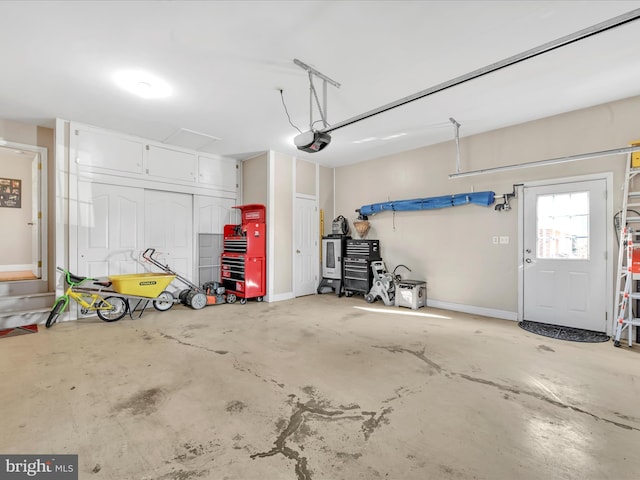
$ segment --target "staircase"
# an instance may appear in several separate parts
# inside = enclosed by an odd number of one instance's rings
[[[45,322],[54,302],[55,296],[55,292],[48,292],[48,282],[44,281],[18,281],[14,282],[0,282],[0,330],[33,324],[40,324]]]

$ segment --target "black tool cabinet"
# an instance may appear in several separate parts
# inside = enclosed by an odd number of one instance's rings
[[[344,272],[344,290],[346,296],[351,296],[355,293],[366,295],[371,289],[373,278],[373,274],[371,268],[371,261],[381,260],[379,240],[352,239],[348,239],[346,245],[346,250],[343,264]]]

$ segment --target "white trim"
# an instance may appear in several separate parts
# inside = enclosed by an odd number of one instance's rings
[[[613,251],[614,247],[613,240],[614,231],[613,226],[613,222],[608,220],[613,218],[613,172],[606,172],[606,216],[605,220],[606,228],[606,250],[607,254],[606,267],[606,292],[607,298],[614,299],[614,282],[613,277],[614,268],[613,264],[615,256]],[[609,320],[607,323],[607,332],[610,336],[613,332],[613,326],[615,323],[615,309],[618,303],[610,301],[606,313]]]
[[[54,177],[55,219],[54,234],[55,242],[54,263],[54,267],[58,266],[63,267],[66,265],[66,255],[67,249],[66,240],[67,210],[68,206],[65,197],[66,172],[65,165],[67,156],[66,151],[65,144],[66,131],[68,123],[64,119],[57,118],[55,130],[55,154]],[[55,291],[57,296],[63,294],[61,283],[57,280],[62,276],[56,271],[54,271],[54,281],[50,286],[49,291]]]
[[[268,150],[267,165],[268,173],[267,178],[268,186],[266,212],[267,220],[267,257],[266,261],[267,265],[267,293],[266,302],[277,301],[273,299],[278,297],[273,294],[273,288],[275,276],[275,270],[273,260],[275,253],[275,245],[274,238],[275,234],[273,205],[275,204],[275,154],[273,150]]]
[[[613,272],[613,260],[615,256],[613,250],[613,223],[607,220],[613,218],[613,172],[603,172],[599,173],[526,182],[518,188],[518,197],[522,198],[523,188],[598,180],[606,180],[606,211],[605,216],[606,262],[605,266],[606,276],[605,294],[607,299],[614,299]],[[524,299],[524,254],[523,250],[524,244],[524,209],[523,202],[519,202],[518,209],[518,290],[518,306],[517,317],[519,322],[523,319]],[[617,301],[606,301],[606,314],[608,319],[606,323],[606,333],[611,335],[614,323],[614,305]]]
[[[48,161],[49,155],[46,147],[38,147],[40,155],[40,177],[39,181],[40,195],[39,204],[40,217],[39,221],[40,225],[40,260],[41,264],[40,271],[40,277],[41,281],[47,281],[49,277],[48,240],[49,235],[48,214],[49,206],[48,177]]]
[[[295,198],[299,198],[311,200],[316,200],[318,196],[314,195],[304,194],[295,192],[295,185],[293,190],[294,196]],[[294,175],[296,172],[296,170],[294,166]],[[294,181],[295,183],[295,178]]]
[[[174,183],[161,182],[150,179],[138,178],[107,174],[78,169],[78,179],[80,180],[111,185],[123,186],[153,190],[165,191],[195,195],[209,196],[221,198],[235,199],[239,198],[238,192],[232,192],[224,190],[208,188],[196,185],[185,185]]]
[[[332,206],[333,210],[331,218],[336,218],[336,169],[335,167],[331,170],[333,170],[333,190],[332,188],[333,194],[333,202]]]
[[[290,199],[291,205],[291,223],[290,227],[291,243],[291,248],[290,255],[291,257],[289,277],[291,282],[291,288],[293,297],[295,298],[297,262],[296,247],[296,231],[297,227],[296,222],[296,208],[297,204],[296,200],[297,196],[297,164],[298,158],[295,156],[291,156],[291,170],[292,174],[291,185],[291,189],[292,195]]]
[[[528,187],[533,187],[578,182],[593,180],[607,179],[609,177],[613,178],[613,172],[600,172],[602,173],[589,174],[576,176],[556,178],[545,180],[539,180],[526,182],[522,184],[521,188]]]
[[[488,308],[454,303],[435,300],[427,299],[427,306],[430,307],[477,315],[507,320],[516,321],[518,320],[518,313],[509,311]]]
[[[11,141],[4,141],[0,146],[11,149],[22,150],[30,152],[34,154],[34,160],[40,163],[40,167],[38,170],[37,187],[38,191],[31,194],[37,193],[38,209],[40,216],[38,223],[38,230],[39,258],[33,259],[35,263],[41,262],[41,266],[39,269],[40,276],[35,281],[46,282],[48,278],[48,202],[48,178],[47,174],[48,152],[47,148],[42,146],[25,144]],[[0,271],[25,270],[33,271],[33,265],[30,263],[26,269],[23,265],[16,265],[20,268],[6,270],[0,267]]]
[[[524,299],[524,216],[524,209],[522,203],[524,189],[524,185],[520,185],[516,187],[517,198],[521,200],[518,202],[517,221],[517,264],[518,268],[517,279],[517,318],[518,322],[523,321]]]
[[[271,294],[267,302],[276,302],[281,301],[290,300],[295,298],[293,292],[285,292],[287,293],[283,293],[272,295]]]
[[[318,206],[319,208],[320,194],[320,167],[318,163],[315,163],[315,194],[316,198],[318,201]]]

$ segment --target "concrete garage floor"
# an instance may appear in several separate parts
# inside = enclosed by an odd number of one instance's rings
[[[197,312],[179,305],[167,312],[148,311],[141,319],[106,323],[96,319],[60,323],[49,330],[0,340],[2,426],[0,453],[79,454],[79,479],[185,480],[190,479],[315,479],[636,479],[640,477],[640,346],[615,348],[610,343],[586,344],[558,341],[525,332],[512,322],[425,308],[416,311],[365,303],[361,297],[341,298],[328,294],[272,304],[256,303],[211,306]]]

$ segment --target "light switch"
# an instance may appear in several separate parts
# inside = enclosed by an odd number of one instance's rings
[[[509,236],[500,236],[499,239],[499,243],[502,244],[509,244]]]
[[[499,244],[499,237],[497,236],[493,236],[492,239],[493,244]]]

